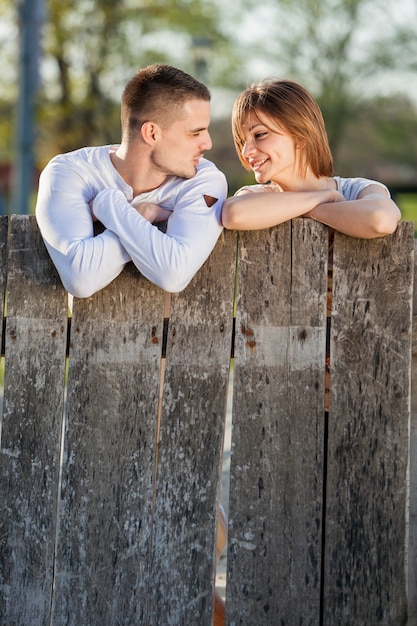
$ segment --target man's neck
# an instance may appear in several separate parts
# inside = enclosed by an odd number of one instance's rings
[[[116,170],[126,183],[132,187],[134,196],[151,191],[161,186],[167,178],[164,175],[156,172],[150,168],[148,159],[139,151],[135,150],[134,155],[132,150],[122,143],[118,146],[113,146],[110,150],[110,158],[113,165]]]

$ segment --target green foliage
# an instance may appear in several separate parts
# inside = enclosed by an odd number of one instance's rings
[[[0,0],[0,50],[2,71],[1,71],[0,94],[0,163],[7,162],[13,150],[13,123],[10,122],[14,119],[14,105],[17,95],[17,85],[16,58],[18,53],[17,34],[17,16],[15,15],[14,8],[9,0]]]
[[[324,113],[332,152],[337,157],[339,150],[347,138],[347,126],[351,118],[355,116],[362,102],[371,99],[377,81],[397,79],[397,75],[412,76],[412,59],[417,59],[417,43],[414,25],[408,25],[401,17],[397,0],[387,0],[382,11],[380,4],[370,0],[286,0],[266,0],[265,14],[270,14],[270,18],[265,26],[264,40],[261,50],[269,55],[271,65],[276,64],[278,74],[298,80],[311,90],[318,100]]]
[[[255,183],[253,173],[246,171],[241,164],[236,153],[233,141],[230,122],[228,118],[213,121],[210,127],[210,131],[213,143],[213,148],[207,155],[208,158],[215,162],[218,167],[225,173],[228,181],[229,191],[229,195],[233,195],[241,186]]]
[[[395,198],[398,205],[401,211],[402,220],[406,221],[410,221],[414,222],[415,230],[415,236],[417,236],[417,194],[409,193],[399,193]]]
[[[224,100],[224,120],[214,119],[211,126],[214,146],[211,156],[229,176],[231,190],[254,180],[242,168],[236,157],[229,129],[233,97],[249,83],[267,76],[286,76],[304,83],[317,98],[324,114],[338,174],[380,176],[388,183],[395,164],[397,175],[416,178],[417,164],[417,104],[401,95],[373,98],[375,79],[385,76],[392,80],[408,70],[416,69],[417,52],[413,21],[404,20],[396,0],[387,0],[383,10],[371,0],[239,0],[238,4],[214,0],[80,0],[75,4],[67,0],[45,0],[46,20],[43,36],[42,90],[38,97],[36,160],[40,169],[53,154],[82,146],[117,142],[120,136],[119,101],[123,86],[137,68],[156,61],[172,63],[196,75],[213,89],[213,104]],[[0,0],[0,50],[2,54],[2,81],[0,85],[0,161],[9,161],[13,153],[14,121],[17,87],[17,13],[15,0]],[[388,81],[379,83],[383,89]]]
[[[400,182],[409,184],[416,180],[417,164],[417,112],[415,104],[408,98],[398,95],[388,97],[381,97],[370,100],[357,107],[354,114],[348,121],[346,127],[346,139],[338,153],[335,163],[337,172],[344,176],[363,176],[382,180],[389,185]]]
[[[124,85],[137,69],[152,62],[174,63],[187,71],[205,70],[206,60],[200,58],[203,46],[209,54],[213,42],[224,46],[228,43],[219,28],[218,8],[213,2],[197,0],[166,0],[158,2],[126,0],[80,0],[75,11],[72,3],[59,0],[48,0],[48,21],[45,31],[45,59],[50,70],[45,76],[39,109],[39,133],[37,149],[38,160],[41,167],[53,154],[73,149],[82,145],[96,145],[119,141],[119,100]],[[176,60],[172,57],[179,51],[183,51]]]

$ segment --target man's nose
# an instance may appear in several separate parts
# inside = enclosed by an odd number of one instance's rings
[[[205,150],[210,150],[212,147],[212,140],[210,135],[208,131],[207,133],[203,140],[202,145],[202,149]]]

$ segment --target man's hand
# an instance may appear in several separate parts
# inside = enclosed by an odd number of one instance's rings
[[[156,204],[149,202],[142,202],[136,204],[132,203],[133,208],[143,216],[147,220],[154,224],[166,222],[171,215],[172,211],[163,208]],[[93,222],[98,221],[94,214],[94,200],[89,201],[89,205]]]
[[[172,211],[163,208],[156,204],[149,202],[143,202],[136,204],[131,205],[147,220],[154,224],[159,223],[166,222],[171,215]]]

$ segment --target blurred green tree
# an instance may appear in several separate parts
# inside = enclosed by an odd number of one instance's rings
[[[168,0],[153,2],[146,0],[80,0],[75,7],[71,1],[47,0],[48,13],[44,37],[44,83],[39,110],[39,127],[41,131],[38,140],[37,153],[41,166],[53,153],[70,150],[79,146],[117,141],[119,137],[119,100],[124,85],[137,68],[152,62],[166,62],[174,64],[206,80],[209,60],[204,57],[211,54],[213,48],[227,47],[228,43],[220,29],[219,6],[209,0]]]
[[[415,35],[415,21],[409,17],[416,14],[416,8],[404,1],[387,0],[383,4],[372,0],[265,0],[252,6],[252,11],[264,25],[264,36],[257,49],[253,51],[252,58],[261,57],[266,68],[265,58],[272,69],[272,75],[292,78],[304,84],[315,95],[323,111],[333,153],[337,160],[341,144],[347,140],[346,133],[347,125],[360,114],[362,105],[377,95],[392,95],[395,90],[392,85],[397,85],[404,95],[411,86],[405,78],[413,79],[416,92],[417,42]],[[413,94],[417,103],[417,93]]]
[[[39,95],[35,154],[39,168],[54,154],[89,144],[111,143],[119,139],[119,100],[124,84],[137,68],[153,61],[169,62],[191,72],[207,83],[213,92],[213,112],[221,103],[225,121],[214,118],[211,126],[215,149],[209,154],[232,178],[232,189],[249,179],[235,157],[229,129],[231,107],[235,95],[249,83],[267,76],[291,77],[305,84],[317,98],[324,114],[337,169],[343,173],[356,163],[355,174],[371,170],[372,163],[395,161],[413,169],[411,135],[401,131],[402,141],[391,138],[392,149],[388,149],[386,137],[395,108],[397,128],[415,128],[417,94],[410,93],[407,106],[396,106],[412,87],[417,65],[417,40],[413,31],[415,23],[400,9],[408,0],[386,0],[383,8],[372,0],[264,0],[244,0],[226,4],[219,0],[81,0],[75,4],[67,0],[45,0],[46,17],[43,35],[42,88]],[[0,84],[0,162],[11,161],[13,152],[15,102],[18,96],[17,63],[18,30],[16,0],[0,0],[0,52],[2,56],[2,80]],[[402,96],[395,96],[394,84],[401,87]],[[400,83],[400,76],[411,79]],[[372,104],[375,97],[379,98],[378,105]]]

